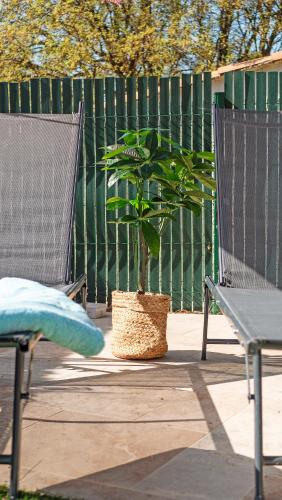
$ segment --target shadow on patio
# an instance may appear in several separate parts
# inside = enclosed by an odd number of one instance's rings
[[[217,352],[210,352],[208,362],[200,362],[200,352],[196,345],[200,337],[195,338],[193,328],[186,336],[173,332],[172,349],[164,360],[144,362],[124,361],[111,358],[107,351],[97,358],[83,359],[48,343],[41,344],[37,351],[32,398],[24,410],[24,422],[21,485],[26,489],[39,489],[73,498],[118,500],[173,499],[213,499],[218,500],[252,498],[253,481],[252,406],[247,403],[244,358],[240,346],[231,349],[217,346]],[[282,379],[282,358],[271,353],[265,356],[265,385],[274,388],[265,395],[274,401],[271,410],[273,414],[275,405],[274,374],[277,381]],[[267,470],[266,488],[270,499],[280,498],[282,481],[279,469]],[[194,321],[199,327],[202,319],[199,315]],[[272,419],[272,425],[278,425],[279,420]],[[222,322],[222,316],[213,321]],[[3,405],[4,410],[9,399]]]

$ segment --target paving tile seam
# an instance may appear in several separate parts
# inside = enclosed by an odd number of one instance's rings
[[[27,469],[27,470],[20,478],[22,482],[30,473],[32,473],[42,462],[42,460],[40,460],[29,469]]]

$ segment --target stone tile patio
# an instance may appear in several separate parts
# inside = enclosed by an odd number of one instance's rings
[[[168,333],[170,351],[166,358],[149,362],[122,361],[111,357],[109,346],[111,327],[111,315],[96,321],[105,331],[107,346],[98,358],[86,359],[46,342],[41,342],[36,351],[31,401],[25,406],[22,455],[21,487],[30,490],[38,489],[72,498],[90,500],[114,500],[181,499],[248,500],[253,498],[253,408],[247,401],[243,350],[238,346],[210,346],[207,362],[200,362],[202,315],[171,314],[169,318]],[[282,453],[282,358],[278,352],[268,351],[265,356],[264,400],[265,404],[265,452],[271,454]],[[0,449],[9,448],[8,438],[11,416],[11,382],[13,370],[13,352],[1,350],[0,355],[0,390],[1,398],[0,429]],[[282,470],[277,467],[265,470],[266,499],[282,499]],[[232,335],[231,329],[223,316],[213,316],[210,320],[210,335],[222,337]],[[0,484],[8,479],[8,467],[0,466]]]

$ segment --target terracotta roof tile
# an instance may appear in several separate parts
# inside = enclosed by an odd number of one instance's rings
[[[223,74],[227,72],[241,70],[257,68],[265,65],[277,62],[282,61],[282,51],[277,51],[279,52],[275,52],[269,56],[262,57],[241,62],[235,63],[220,67],[216,70],[212,72],[212,79],[220,78]]]

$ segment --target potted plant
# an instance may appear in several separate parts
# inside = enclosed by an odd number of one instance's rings
[[[134,197],[123,197],[115,196],[107,199],[107,209],[121,216],[108,222],[129,225],[135,250],[138,281],[136,292],[114,291],[112,295],[113,328],[112,351],[116,357],[131,359],[145,359],[161,357],[167,352],[166,327],[171,297],[167,295],[146,292],[148,263],[150,258],[159,258],[160,238],[170,220],[175,221],[174,213],[181,208],[191,211],[199,217],[204,199],[212,200],[212,194],[203,190],[203,186],[211,191],[215,191],[215,182],[211,174],[213,170],[213,154],[208,152],[197,153],[184,148],[163,136],[153,129],[143,129],[138,131],[126,130],[121,138],[122,144],[107,147],[103,159],[105,163],[104,170],[110,171],[108,186],[112,187],[118,182],[129,182],[136,188]]]

